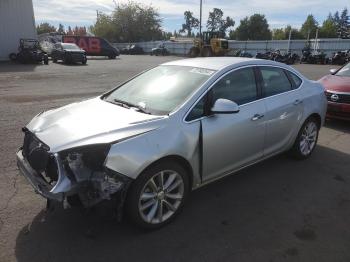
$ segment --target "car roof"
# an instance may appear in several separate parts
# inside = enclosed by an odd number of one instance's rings
[[[214,70],[221,70],[228,67],[240,66],[249,65],[273,65],[281,67],[288,68],[283,64],[269,60],[257,59],[253,58],[235,57],[209,57],[205,58],[196,58],[177,60],[168,62],[161,65],[169,65],[186,66],[204,68]]]

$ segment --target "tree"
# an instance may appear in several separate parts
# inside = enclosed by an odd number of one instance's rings
[[[76,27],[73,29],[73,35],[82,36],[83,36],[87,35],[87,31],[85,26],[83,27],[74,26]]]
[[[295,28],[293,28],[289,25],[288,25],[284,28],[274,29],[272,33],[273,33],[273,39],[276,40],[285,40],[289,39],[289,35],[291,31],[291,39],[303,39],[303,37],[299,30]]]
[[[199,26],[199,21],[197,18],[193,17],[193,13],[189,11],[185,11],[184,14],[185,23],[183,24],[182,25],[182,30],[181,28],[180,32],[187,32],[187,36],[190,37],[192,34],[192,30],[198,28]]]
[[[231,36],[235,35],[235,39],[240,40],[267,40],[271,39],[272,34],[269,28],[268,22],[267,21],[264,15],[259,14],[255,14],[250,17],[246,17],[240,21],[240,25],[237,28],[234,33],[231,34]]]
[[[319,32],[319,36],[322,38],[336,38],[337,36],[337,25],[333,17],[332,18],[332,14],[329,14],[328,18],[325,20],[320,28]]]
[[[65,34],[65,30],[64,26],[60,23],[58,28],[57,33],[61,34]]]
[[[286,38],[285,34],[285,30],[283,28],[279,28],[277,29],[273,29],[272,33],[274,41],[275,40],[285,40]]]
[[[338,36],[340,38],[346,39],[350,38],[350,25],[348,12],[347,8],[344,8],[340,16],[340,17],[337,30]]]
[[[106,38],[111,41],[122,42],[131,42],[155,40],[162,39],[161,20],[157,11],[152,6],[148,6],[132,2],[127,2],[129,3],[117,5],[110,16],[99,12],[98,11],[96,23],[89,30],[97,36]]]
[[[316,31],[318,28],[318,22],[317,22],[312,14],[311,14],[307,16],[306,20],[303,24],[300,31],[304,38],[311,38],[316,36]]]
[[[226,34],[227,29],[234,26],[235,23],[233,19],[228,16],[227,15],[226,19],[223,19],[223,11],[221,10],[222,9],[214,8],[212,12],[209,12],[209,16],[207,22],[207,26],[208,30],[212,32],[215,31],[220,31],[221,33]]]
[[[56,32],[56,27],[46,22],[44,23],[40,23],[40,25],[37,25],[36,30],[37,28],[37,33],[38,35],[46,33]]]

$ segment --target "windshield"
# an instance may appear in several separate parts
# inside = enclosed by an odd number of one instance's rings
[[[196,90],[215,72],[212,70],[182,66],[159,66],[142,74],[121,86],[108,95],[105,100],[112,103],[114,102],[121,103],[123,102],[129,106],[133,105],[145,112],[157,115],[164,115],[170,113],[179,106]]]
[[[338,76],[343,76],[350,77],[350,63],[349,63],[342,68],[335,74]]]
[[[66,44],[62,44],[62,48],[64,49],[79,50],[81,49],[76,45],[74,44],[68,44],[64,43]]]

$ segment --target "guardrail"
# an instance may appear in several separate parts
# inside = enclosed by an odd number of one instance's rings
[[[288,51],[288,45],[292,53],[296,53],[301,55],[302,51],[306,44],[306,40],[290,40],[290,44],[288,40],[279,40],[257,41],[241,41],[229,40],[229,48],[233,50],[239,49],[244,50],[254,55],[258,52],[264,53],[268,51],[279,49],[282,53]],[[139,43],[114,43],[113,45],[119,49],[121,49],[130,44],[136,44],[142,47],[145,52],[150,52],[152,48],[156,47],[160,44],[164,44],[171,54],[186,56],[193,45],[192,40],[178,42],[166,41],[138,42]],[[325,53],[330,57],[333,53],[337,51],[350,50],[350,39],[319,39],[317,40],[313,39],[310,40],[311,48],[321,51]]]

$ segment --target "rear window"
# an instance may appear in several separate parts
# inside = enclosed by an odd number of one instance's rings
[[[291,84],[288,78],[283,69],[275,67],[260,67],[261,75],[263,79],[263,88],[264,96],[267,97],[286,92],[291,90],[292,88]]]
[[[288,74],[292,81],[293,87],[293,88],[297,89],[296,88],[300,87],[300,86],[302,82],[302,80],[295,74],[289,71],[286,71],[287,75]]]

